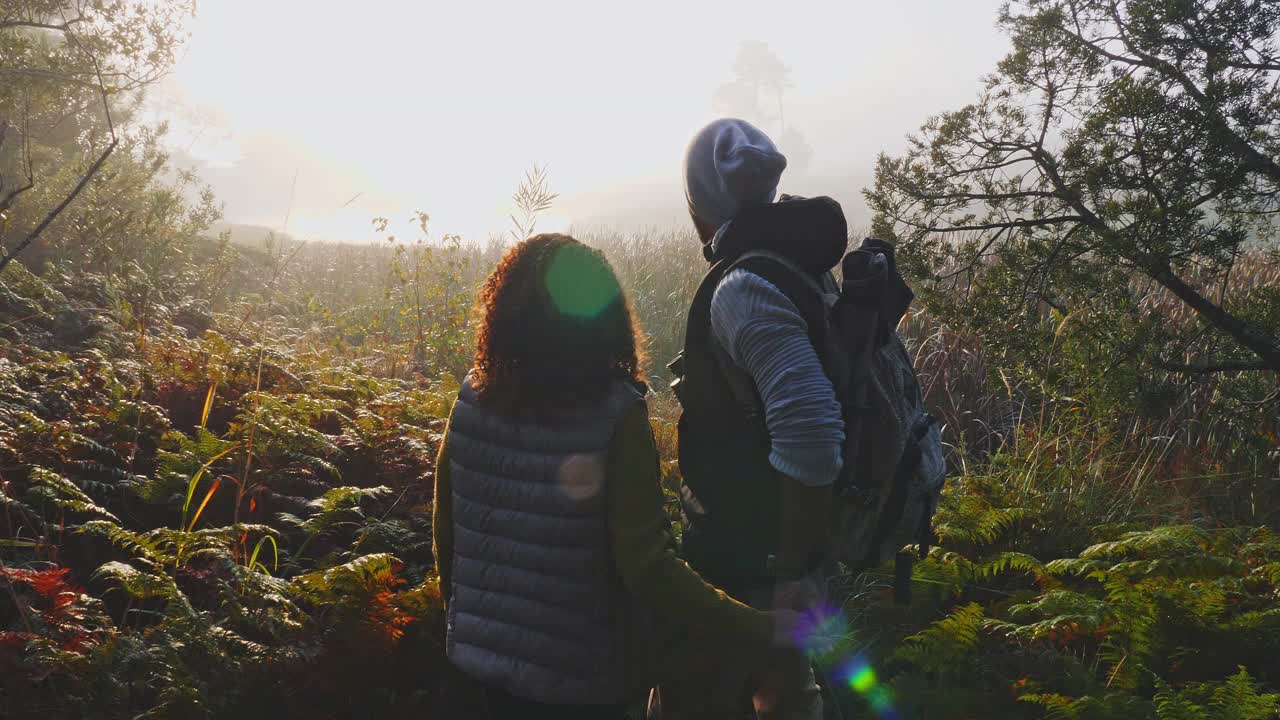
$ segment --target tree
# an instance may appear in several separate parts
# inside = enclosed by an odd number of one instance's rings
[[[776,140],[788,157],[789,165],[793,172],[803,172],[812,151],[799,131],[786,126],[783,101],[784,92],[793,87],[790,77],[790,70],[765,42],[749,41],[741,44],[732,67],[734,79],[718,88],[714,97],[714,104],[718,110],[766,127],[776,126]],[[771,93],[776,114],[767,109],[761,93]]]
[[[160,79],[172,63],[182,36],[182,21],[194,9],[190,0],[32,0],[0,4],[0,269],[33,244],[81,196],[121,142],[114,116],[127,113],[139,90]]]
[[[907,267],[940,285],[961,284],[1002,313],[998,323],[1051,312],[1109,344],[1117,352],[1167,370],[1197,373],[1219,370],[1280,370],[1280,296],[1274,288],[1233,283],[1232,273],[1243,255],[1260,257],[1273,237],[1279,190],[1280,56],[1274,39],[1280,27],[1280,0],[1017,0],[1004,6],[999,21],[1012,38],[1013,50],[997,65],[977,103],[930,119],[900,157],[881,156],[868,200],[876,216],[876,231],[896,239]],[[1155,292],[1162,302],[1143,302]],[[1198,322],[1179,322],[1187,314]]]

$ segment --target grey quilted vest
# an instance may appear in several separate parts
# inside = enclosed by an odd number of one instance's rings
[[[595,704],[631,701],[649,684],[638,651],[643,614],[622,587],[613,559],[606,523],[606,457],[619,420],[643,397],[635,388],[620,382],[596,409],[574,413],[554,425],[513,422],[480,405],[469,382],[463,386],[452,416],[448,441],[452,489],[454,545],[446,646],[449,659],[468,675],[522,697],[545,703]]]

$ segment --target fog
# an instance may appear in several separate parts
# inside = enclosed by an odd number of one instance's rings
[[[567,0],[516,2],[205,0],[179,64],[148,100],[148,114],[170,123],[169,143],[177,164],[197,170],[225,203],[226,221],[269,227],[314,240],[372,240],[371,217],[386,216],[403,233],[413,210],[430,212],[432,235],[447,232],[482,239],[510,228],[511,194],[527,167],[544,163],[560,197],[538,227],[672,225],[685,222],[679,167],[685,143],[698,127],[721,114],[743,115],[773,135],[791,161],[782,190],[840,199],[855,227],[868,221],[860,190],[869,183],[876,153],[897,150],[927,116],[971,102],[1009,43],[994,27],[999,0],[905,0],[897,2],[611,2]],[[735,60],[754,57],[757,70],[735,72]],[[774,58],[787,70],[779,95],[777,67]]]

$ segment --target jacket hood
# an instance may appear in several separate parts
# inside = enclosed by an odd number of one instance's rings
[[[747,207],[722,227],[710,244],[704,245],[704,256],[713,263],[737,258],[746,252],[764,250],[782,255],[807,271],[817,275],[831,270],[845,254],[848,244],[848,227],[841,205],[830,197],[802,198],[783,194],[778,202]]]

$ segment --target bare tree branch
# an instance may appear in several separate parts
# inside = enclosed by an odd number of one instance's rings
[[[6,252],[0,247],[0,272],[2,272],[13,259],[33,244],[53,222],[73,202],[96,175],[116,148],[119,142],[113,121],[108,93],[97,58],[87,51],[76,36],[69,29],[65,31],[69,39],[76,43],[91,61],[98,76],[98,87],[100,92],[111,141],[105,149],[90,166],[70,193],[44,217],[42,221],[20,242],[11,250]]]
[[[1256,354],[1271,369],[1280,371],[1280,342],[1215,304],[1166,267],[1147,271],[1152,278],[1188,305],[1207,321],[1225,331],[1243,346]]]
[[[83,22],[86,19],[82,16],[78,16],[67,20],[60,24],[46,23],[36,21],[20,20],[0,21],[0,31],[15,29],[41,29],[67,33],[75,23]]]
[[[4,270],[11,261],[33,243],[62,212],[75,200],[92,178],[96,175],[118,144],[118,139],[113,139],[103,153],[98,157],[68,196],[50,211],[37,227],[10,251],[5,252],[0,258],[0,273]]]
[[[26,182],[8,192],[0,200],[0,212],[4,212],[10,209],[20,195],[35,187],[34,170],[31,157],[31,146],[29,122],[30,107],[29,98],[24,101],[21,133],[22,141],[22,164]],[[2,146],[10,124],[6,121],[4,127],[0,132],[0,144]],[[0,190],[3,190],[3,178],[0,176]]]
[[[1193,287],[1177,276],[1166,263],[1153,263],[1151,259],[1131,258],[1137,267],[1192,308],[1203,319],[1227,333],[1243,346],[1253,352],[1273,369],[1280,370],[1280,342],[1206,298]],[[1080,215],[1081,220],[1102,236],[1110,239],[1120,246],[1118,233],[1088,207],[1078,193],[1072,193],[1071,205]],[[1063,194],[1071,192],[1057,170],[1056,164],[1048,154],[1042,151],[1037,155],[1045,176]]]
[[[920,200],[936,202],[947,201],[972,202],[996,200],[1041,199],[1063,199],[1058,193],[1046,191],[1014,191],[1006,193],[969,193],[961,192],[934,194],[918,194],[914,196]]]
[[[969,225],[950,225],[946,226],[930,225],[913,222],[902,218],[897,219],[902,222],[915,228],[931,232],[944,233],[971,232],[989,230],[1005,230],[1013,228],[1023,228],[1038,227],[1059,224],[1082,222],[1085,218],[1070,215],[1031,219],[1019,219],[1000,222]]]

